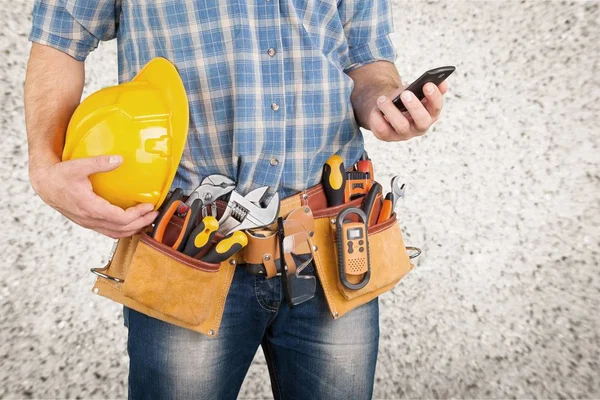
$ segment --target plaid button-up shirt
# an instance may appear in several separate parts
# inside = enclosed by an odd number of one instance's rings
[[[81,61],[101,42],[116,38],[118,42],[119,82],[129,81],[147,62],[156,57],[165,57],[176,65],[184,82],[190,107],[190,123],[186,146],[173,186],[190,191],[208,174],[224,174],[236,180],[241,194],[265,184],[285,197],[320,182],[324,162],[334,153],[341,154],[347,166],[352,165],[364,151],[362,134],[356,122],[350,99],[353,83],[346,72],[376,60],[396,61],[396,51],[388,35],[394,30],[389,0],[36,0],[33,12],[33,26],[29,40],[56,48]]]

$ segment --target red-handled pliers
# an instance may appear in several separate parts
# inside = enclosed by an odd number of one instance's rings
[[[177,187],[172,194],[161,208],[159,214],[154,223],[154,227],[151,236],[159,242],[164,243],[166,228],[174,215],[178,214],[187,209],[180,232],[174,243],[169,246],[179,251],[182,251],[190,234],[197,222],[197,219],[202,207],[202,201],[199,199],[194,200],[189,208],[185,204],[182,199],[183,197],[183,190]]]

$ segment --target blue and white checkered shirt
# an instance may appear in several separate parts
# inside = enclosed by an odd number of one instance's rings
[[[118,38],[119,82],[130,81],[147,62],[156,57],[166,57],[176,65],[184,82],[190,106],[190,124],[186,147],[173,186],[192,191],[207,174],[224,174],[236,180],[241,194],[265,184],[285,197],[320,182],[324,162],[334,153],[339,153],[350,167],[364,151],[362,134],[356,122],[350,98],[354,83],[346,73],[355,68],[377,60],[396,61],[396,52],[389,35],[393,28],[390,0],[36,0],[33,12],[33,26],[29,40],[56,48],[81,61],[102,41]]]

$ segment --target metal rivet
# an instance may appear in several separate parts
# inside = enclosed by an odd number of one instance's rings
[[[271,108],[273,111],[277,111],[280,107],[278,103],[273,103],[271,104]]]
[[[338,313],[336,312],[334,312],[334,317],[337,318],[338,317]]]
[[[307,197],[309,197],[307,193],[305,193],[302,195],[302,199],[305,200],[309,198]]]
[[[313,237],[314,236],[314,232],[312,231],[310,231],[309,234],[310,237]]]
[[[236,265],[237,263],[238,262],[234,259],[233,259],[228,262],[232,265]]]
[[[215,333],[215,331],[211,329],[212,330],[209,330],[208,334],[210,335],[214,335]]]
[[[310,213],[310,208],[307,207],[304,209],[305,213],[308,213],[306,214]]]
[[[264,254],[264,259],[265,261],[269,261],[271,258],[272,257],[268,254],[266,254],[265,256]]]
[[[94,293],[97,294],[99,293],[99,288],[95,287],[93,290]]]
[[[334,218],[333,217],[330,221],[331,224],[335,224],[336,223],[336,219]]]
[[[317,251],[318,249],[318,248],[315,244],[313,247],[313,251]]]

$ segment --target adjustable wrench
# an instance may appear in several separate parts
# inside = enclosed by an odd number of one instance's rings
[[[392,178],[391,182],[392,204],[392,211],[394,210],[398,199],[404,197],[405,193],[405,184],[400,182],[399,177],[400,176],[396,176]]]
[[[210,205],[211,209],[211,215],[216,216],[217,211],[216,200],[220,197],[229,193],[235,189],[235,182],[226,176],[220,175],[210,175],[204,179],[201,183],[190,195],[186,202],[186,205],[190,206],[197,197],[202,201],[202,216],[204,217],[208,215],[207,210]]]
[[[260,205],[269,187],[260,187],[243,196],[234,190],[232,191],[225,211],[219,222],[219,227],[218,232],[225,235],[235,231],[258,228],[270,225],[274,222],[279,213],[280,202],[278,193],[275,194],[264,208]]]

